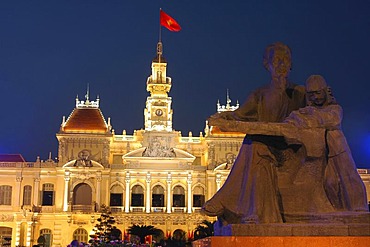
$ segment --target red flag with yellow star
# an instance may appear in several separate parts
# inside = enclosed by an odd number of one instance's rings
[[[176,20],[164,12],[165,11],[160,10],[160,25],[165,27],[169,30],[172,31],[177,32],[181,30],[181,27]]]

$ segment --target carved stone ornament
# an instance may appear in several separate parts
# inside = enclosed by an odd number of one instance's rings
[[[83,172],[85,173],[78,173],[76,177],[78,178],[76,179],[83,180],[87,180],[91,178],[91,174],[89,173]]]
[[[81,167],[91,167],[93,166],[91,160],[90,155],[91,157],[91,152],[89,150],[85,149],[78,153],[78,158],[74,164],[74,166]]]
[[[2,214],[0,217],[0,222],[12,222],[14,220],[14,216],[9,214]]]
[[[160,138],[156,137],[154,137],[149,144],[149,145],[144,151],[142,155],[144,157],[176,157],[176,155],[174,149],[166,146],[165,144],[161,142]]]

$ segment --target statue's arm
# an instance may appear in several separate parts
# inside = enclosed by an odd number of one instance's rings
[[[339,129],[341,124],[342,118],[342,108],[338,105],[330,105],[323,108],[316,108],[318,107],[309,106],[302,108],[297,111],[293,111],[285,120],[284,122],[292,124],[300,128],[314,128],[335,129]]]
[[[224,120],[245,121],[253,121],[251,122],[257,121],[258,117],[257,110],[257,102],[258,102],[256,93],[252,93],[243,105],[234,111],[229,111],[218,113],[211,115],[208,119],[208,124],[211,126],[216,126],[220,127],[217,122],[219,120]]]
[[[341,124],[343,113],[341,106],[336,104],[337,105],[330,105],[324,108],[316,110],[316,114],[314,114],[321,125],[321,127],[328,129],[339,129]]]
[[[254,135],[279,136],[283,136],[285,140],[288,144],[302,144],[305,148],[307,156],[314,157],[320,157],[324,154],[325,148],[325,142],[324,137],[325,129],[312,127],[304,128],[294,125],[288,122],[284,123],[253,122],[247,122],[231,120],[221,119],[210,119],[209,124],[213,126],[218,126],[222,131],[239,132]]]
[[[258,106],[258,94],[255,92],[250,95],[249,96],[245,102],[236,110],[232,112],[231,113],[233,117],[233,119],[240,121],[257,121],[258,119],[258,114],[257,110]]]

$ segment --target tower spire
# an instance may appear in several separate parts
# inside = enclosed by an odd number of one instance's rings
[[[172,118],[171,97],[168,96],[168,92],[170,91],[172,82],[171,83],[171,78],[166,75],[167,68],[167,64],[165,59],[163,56],[163,45],[161,41],[158,41],[156,49],[156,57],[153,59],[151,69],[152,67],[152,72],[147,81],[147,91],[150,92],[150,96],[147,98],[146,109],[144,110],[145,126],[145,130],[150,131],[154,130],[157,131],[172,131]]]
[[[86,102],[87,101],[89,101],[89,83],[87,83],[87,91],[85,95]]]
[[[229,89],[227,89],[227,97],[226,101],[227,105],[226,103],[226,108],[229,109],[230,107],[231,100],[229,96]]]
[[[217,112],[232,111],[233,111],[239,108],[239,104],[238,100],[235,106],[234,106],[230,104],[231,102],[231,100],[229,94],[229,89],[227,89],[226,100],[226,105],[221,105],[219,99],[217,102]]]

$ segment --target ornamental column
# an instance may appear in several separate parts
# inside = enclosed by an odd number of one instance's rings
[[[167,178],[167,213],[171,213],[171,189],[172,179],[172,175],[169,171]]]
[[[26,240],[26,246],[28,247],[32,246],[31,243],[32,245],[34,240],[32,239],[31,238],[32,230],[34,229],[32,229],[34,224],[37,224],[35,223],[31,221],[32,222],[27,222]]]
[[[15,246],[20,246],[20,242],[21,228],[21,222],[16,222],[16,233]]]
[[[150,213],[151,211],[151,201],[150,194],[151,190],[150,186],[151,180],[151,175],[149,171],[146,176],[146,205],[145,203],[146,207],[146,213]]]
[[[22,176],[21,174],[17,174],[16,177],[16,184],[15,191],[14,204],[17,208],[18,207],[20,206],[20,202],[21,188]]]
[[[187,201],[187,213],[192,213],[192,175],[189,171],[187,178],[187,192],[188,196]]]
[[[126,174],[125,182],[126,184],[125,189],[126,187],[125,194],[125,213],[129,213],[130,211],[130,202],[129,198],[130,192],[130,174],[128,171]]]
[[[215,167],[216,160],[215,159],[215,145],[213,144],[209,144],[209,157],[208,162],[207,166],[208,164],[208,169],[214,169]]]
[[[221,187],[221,174],[217,173],[216,176],[216,193]]]
[[[96,195],[97,209],[95,210],[99,210],[100,209],[101,199],[101,187],[102,175],[100,171],[98,171],[96,177],[97,182]]]
[[[34,179],[34,184],[33,199],[34,199],[33,201],[33,205],[37,205],[35,206],[39,205],[39,187],[40,179],[41,178],[37,177],[35,178]]]
[[[64,192],[63,207],[63,211],[66,212],[68,211],[68,202],[69,188],[70,174],[69,170],[66,170],[65,172],[64,181],[65,179],[64,188]]]

